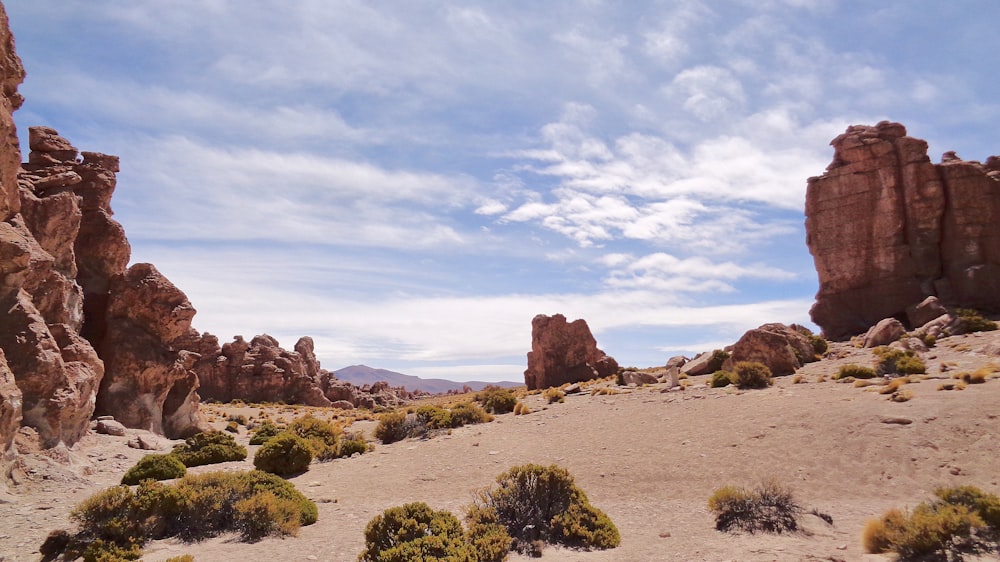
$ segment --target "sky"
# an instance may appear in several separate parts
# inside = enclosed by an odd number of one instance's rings
[[[645,367],[733,343],[747,330],[768,322],[809,324],[808,312],[819,285],[803,228],[806,179],[823,173],[833,156],[829,142],[850,125],[902,121],[911,135],[928,140],[933,162],[949,149],[972,161],[1000,152],[1000,83],[998,69],[1000,3],[991,1],[886,0],[549,1],[323,0],[6,0],[6,7],[28,77],[20,89],[27,101],[14,116],[26,151],[28,126],[50,125],[81,149],[122,157],[113,207],[131,242],[133,263],[150,262],[186,293],[198,311],[193,325],[226,341],[268,332],[289,350],[300,336],[311,335],[323,367],[332,370],[359,363],[419,376],[464,380],[522,380],[535,314],[586,319],[601,348],[623,365]]]

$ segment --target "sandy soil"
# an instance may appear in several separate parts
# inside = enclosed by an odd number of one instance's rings
[[[926,354],[929,378],[908,385],[914,398],[899,404],[874,391],[828,380],[842,363],[867,364],[869,352],[837,345],[837,357],[802,368],[802,383],[783,376],[768,390],[707,389],[704,376],[688,380],[687,389],[668,391],[661,385],[631,388],[611,396],[572,395],[563,403],[547,405],[539,394],[524,399],[533,412],[525,416],[503,415],[490,424],[460,428],[448,435],[377,446],[372,454],[315,465],[292,481],[319,506],[319,521],[293,537],[245,545],[228,536],[190,545],[170,539],[149,544],[144,559],[154,561],[189,553],[198,561],[355,560],[362,548],[364,524],[385,508],[416,500],[460,513],[474,492],[511,466],[527,463],[556,463],[569,469],[595,505],[607,512],[622,532],[622,546],[608,551],[587,553],[547,548],[544,559],[580,561],[729,560],[885,560],[889,557],[863,554],[859,538],[865,521],[892,507],[912,506],[928,498],[937,486],[969,484],[1000,493],[1000,473],[995,466],[1000,447],[1000,377],[959,391],[937,390],[954,372],[972,370],[1000,359],[982,351],[1000,349],[1000,333],[950,337]],[[73,450],[22,456],[21,483],[0,500],[0,561],[38,560],[37,549],[50,530],[67,527],[66,515],[74,504],[101,488],[116,483],[126,469],[147,452],[126,447],[127,438],[91,434]],[[802,504],[833,516],[833,526],[807,515],[805,532],[787,535],[726,534],[716,531],[705,501],[717,487],[728,484],[751,485],[771,476],[792,488]],[[202,467],[193,470],[242,469],[252,465],[248,462]],[[360,422],[357,428],[371,428],[373,422]]]

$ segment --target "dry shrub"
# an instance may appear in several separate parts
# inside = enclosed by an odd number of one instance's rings
[[[870,386],[877,384],[877,383],[870,380],[863,379],[859,379],[853,381],[853,386],[857,388],[862,388]]]
[[[899,403],[906,402],[910,400],[914,397],[913,393],[909,390],[900,390],[890,395],[889,400]]]
[[[919,504],[911,511],[893,509],[886,512],[880,519],[869,520],[862,535],[862,545],[868,553],[896,552],[902,560],[963,560],[965,554],[979,554],[996,550],[999,545],[997,540],[1000,535],[1000,498],[970,486],[943,488],[935,491],[936,499]]]
[[[531,409],[526,405],[522,402],[518,402],[515,406],[513,414],[518,415],[525,415],[531,413]]]
[[[878,375],[904,374],[921,374],[926,372],[926,366],[923,360],[915,353],[911,350],[905,350],[883,346],[873,348],[873,353],[875,357],[875,368]]]
[[[977,310],[965,308],[960,308],[955,311],[960,321],[959,333],[968,333],[997,330],[997,323],[986,318]]]
[[[620,542],[619,532],[606,514],[590,504],[584,492],[577,487],[568,471],[555,465],[543,466],[530,464],[512,468],[498,477],[494,486],[478,493],[466,516],[470,525],[499,524],[506,528],[513,540],[513,548],[521,552],[531,552],[536,541],[587,549],[604,549],[617,547]]]
[[[308,414],[291,421],[286,431],[294,434],[303,439],[311,450],[313,458],[320,460],[329,460],[338,457],[338,444],[343,435],[343,429],[338,425],[333,424],[327,421]]]
[[[719,349],[712,350],[713,351],[706,370],[713,372],[721,370],[723,365],[730,357],[730,353]]]
[[[768,480],[752,489],[730,486],[725,486],[716,490],[708,501],[708,508],[716,516],[716,528],[721,531],[741,530],[751,533],[760,532],[779,533],[799,530],[799,518],[805,511],[794,499],[793,494],[774,480]]]
[[[83,501],[70,512],[70,519],[78,526],[74,534],[65,531],[53,532],[39,550],[49,559],[62,558],[106,561],[139,559],[145,541],[177,536],[185,540],[198,540],[230,531],[238,531],[245,540],[256,540],[268,534],[294,534],[300,525],[309,525],[316,521],[318,513],[315,504],[298,492],[292,484],[276,476],[258,471],[244,472],[215,472],[198,475],[188,475],[171,485],[144,479],[134,491],[125,485],[108,488]]]
[[[879,391],[880,394],[891,394],[897,391],[904,385],[909,383],[910,379],[907,377],[900,377],[890,381],[882,387]]]
[[[871,379],[877,376],[877,375],[874,369],[854,364],[848,364],[840,367],[833,378],[836,380],[844,379],[850,377],[856,379]]]
[[[486,423],[493,421],[494,417],[477,404],[473,402],[462,402],[451,407],[451,416],[454,422],[459,426]]]
[[[966,387],[965,383],[942,383],[936,388],[940,391],[943,390],[964,390]]]
[[[792,384],[799,384],[805,382],[804,379],[803,375],[799,374],[797,374],[793,376],[792,380]]]
[[[565,392],[559,389],[555,388],[549,388],[543,393],[543,397],[546,399],[549,404],[556,403],[556,402],[561,403],[565,402]]]
[[[711,388],[719,388],[729,386],[733,381],[735,377],[733,373],[728,371],[718,370],[713,373],[708,383]]]
[[[765,388],[773,384],[773,380],[771,371],[764,363],[749,361],[740,361],[735,364],[734,369],[735,376],[733,381],[736,386],[741,389],[756,389]]]
[[[981,368],[971,373],[967,372],[956,373],[951,377],[962,380],[965,384],[980,384],[985,383],[990,374],[992,374],[992,370],[985,368]]]
[[[512,412],[517,402],[517,398],[510,390],[497,386],[489,385],[475,395],[474,400],[481,403],[483,408],[488,412],[494,414],[503,414]]]

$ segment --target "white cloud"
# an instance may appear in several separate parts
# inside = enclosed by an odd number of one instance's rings
[[[711,121],[723,119],[730,115],[743,109],[746,98],[742,85],[736,76],[726,68],[711,66],[699,66],[683,70],[677,75],[665,92],[669,99],[681,99],[682,107],[693,114],[702,121]]]

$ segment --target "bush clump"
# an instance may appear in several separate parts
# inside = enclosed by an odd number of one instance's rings
[[[959,329],[961,333],[968,333],[997,330],[998,326],[997,323],[986,318],[977,310],[965,308],[958,308],[955,312],[960,322],[960,327]]]
[[[1000,536],[1000,498],[970,486],[954,487],[935,490],[936,499],[917,505],[911,512],[892,508],[879,519],[870,520],[865,526],[862,536],[862,544],[868,553],[896,552],[903,560],[924,559],[963,560],[964,554],[979,554],[997,549]]]
[[[725,486],[716,490],[708,501],[708,508],[716,516],[716,528],[721,531],[741,530],[751,533],[759,532],[779,533],[790,531],[796,531],[799,527],[799,518],[805,510],[795,501],[791,492],[783,487],[774,480],[763,482],[752,490],[734,486]]]
[[[126,486],[117,486],[101,491],[80,503],[71,512],[70,517],[77,527],[77,532],[59,531],[51,533],[39,550],[46,556],[53,558],[61,555],[65,559],[83,558],[87,561],[133,560],[141,557],[141,550],[146,541],[176,536],[184,540],[198,540],[231,531],[238,532],[244,540],[256,540],[268,535],[296,534],[300,526],[315,523],[318,513],[315,504],[306,498],[290,483],[276,476],[258,471],[243,472],[215,472],[198,475],[187,475],[170,486],[151,480],[143,480],[134,491]]]
[[[420,425],[415,415],[409,415],[404,411],[392,411],[380,415],[378,423],[374,431],[374,436],[385,444],[389,444],[395,442],[417,435]]]
[[[429,405],[419,407],[416,411],[416,416],[418,420],[429,429],[443,429],[452,428],[457,426],[453,421],[451,413],[449,410],[437,406]]]
[[[923,360],[915,353],[911,350],[906,350],[884,346],[873,348],[875,359],[875,370],[879,376],[897,374],[921,374],[926,372],[926,366]]]
[[[285,428],[277,425],[269,421],[266,421],[256,428],[251,437],[249,443],[251,445],[262,445],[269,439],[281,433]]]
[[[338,443],[344,433],[342,428],[329,422],[309,415],[292,420],[286,431],[294,434],[303,439],[311,450],[313,458],[320,460],[329,460],[338,457]]]
[[[741,389],[754,389],[765,388],[774,383],[773,380],[771,370],[761,362],[741,361],[734,366],[734,384]]]
[[[453,421],[459,426],[487,423],[493,421],[494,417],[477,404],[473,402],[463,402],[456,405],[451,408],[451,416]]]
[[[721,388],[731,385],[735,375],[729,371],[718,370],[713,373],[709,382],[709,386],[712,388]]]
[[[620,535],[615,525],[602,511],[591,505],[584,492],[577,487],[568,471],[555,465],[543,466],[531,464],[512,468],[498,477],[494,487],[478,492],[466,516],[471,528],[480,525],[503,525],[513,540],[512,547],[522,553],[536,550],[536,541],[587,549],[604,549],[616,547],[620,542]]]
[[[183,477],[187,471],[185,466],[174,454],[151,454],[145,456],[126,472],[121,481],[122,485],[135,485],[146,479],[159,481]]]
[[[482,404],[483,409],[492,414],[503,414],[512,412],[517,402],[516,396],[508,389],[493,385],[489,385],[475,395],[474,400]]]
[[[291,432],[285,432],[270,439],[256,451],[253,462],[256,468],[265,472],[281,475],[295,474],[306,471],[313,458],[313,450],[308,441]]]
[[[557,388],[549,388],[543,393],[543,397],[546,399],[549,404],[556,403],[561,403],[565,402],[565,392]]]
[[[874,378],[878,375],[875,370],[869,367],[861,366],[854,364],[848,364],[840,367],[833,378],[838,380],[847,378],[862,379],[870,379]]]
[[[706,370],[712,372],[716,372],[722,369],[723,365],[730,357],[730,353],[720,349],[715,349],[712,353]]]
[[[171,453],[187,467],[191,467],[224,462],[245,460],[247,456],[247,449],[236,442],[233,436],[226,433],[214,431],[209,431],[196,434],[186,439],[185,443],[175,446]]]
[[[406,562],[421,560],[475,561],[479,559],[473,545],[469,543],[459,520],[449,511],[435,511],[423,502],[415,502],[385,510],[370,521],[365,530],[366,547],[359,557],[359,562]]]

